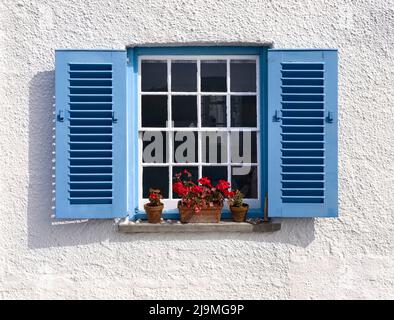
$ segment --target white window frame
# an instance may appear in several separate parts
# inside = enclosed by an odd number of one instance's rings
[[[260,76],[259,55],[142,55],[138,57],[138,121],[138,157],[140,170],[138,170],[138,209],[144,212],[144,204],[148,202],[148,199],[142,197],[143,191],[142,168],[151,166],[156,167],[162,166],[169,167],[169,199],[163,199],[165,211],[176,209],[179,199],[172,199],[173,166],[198,166],[199,177],[202,177],[202,166],[227,166],[228,174],[228,179],[231,183],[231,166],[242,166],[246,165],[257,166],[257,175],[258,179],[257,188],[257,198],[251,199],[245,198],[245,202],[248,203],[251,209],[261,209],[262,200],[262,191],[261,170],[263,170],[261,163],[261,141],[260,114],[261,99],[260,94]],[[197,95],[197,127],[173,127],[169,120],[168,127],[157,128],[142,127],[141,111],[142,99],[142,95],[165,95],[168,97],[167,112],[167,118],[172,119],[171,103],[172,95]],[[249,164],[247,163],[231,163],[230,135],[227,133],[227,162],[215,164],[202,162],[202,149],[201,132],[206,131],[221,132],[252,131],[256,132],[257,154],[257,162]],[[202,60],[225,60],[227,67],[227,88],[226,92],[201,92],[201,80],[200,73]],[[256,92],[231,92],[230,87],[230,60],[254,60],[256,63]],[[191,60],[197,62],[197,92],[171,92],[171,60]],[[154,60],[167,61],[167,91],[155,92],[141,92],[141,66],[142,60]],[[226,96],[227,127],[206,128],[201,126],[201,96],[208,96],[206,95]],[[143,151],[142,134],[145,131],[163,131],[169,133],[167,144],[167,149],[169,153],[169,158],[167,163],[143,163],[142,158]],[[173,163],[172,150],[173,135],[174,131],[190,131],[198,133],[198,163]],[[230,102],[231,96],[256,96],[256,104],[257,126],[252,128],[244,127],[230,127],[231,123],[231,117]],[[228,209],[226,202],[224,209]]]

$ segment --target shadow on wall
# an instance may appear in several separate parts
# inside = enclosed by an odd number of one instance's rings
[[[28,247],[33,248],[42,248],[64,246],[74,246],[111,240],[118,240],[114,221],[84,221],[68,223],[55,220],[51,216],[55,213],[52,209],[54,204],[52,199],[55,195],[51,192],[54,188],[52,175],[53,157],[52,150],[54,121],[53,108],[55,91],[55,71],[38,72],[31,80],[29,90],[29,169],[29,183],[27,213],[28,231]]]
[[[230,240],[265,242],[270,243],[285,243],[297,246],[306,247],[313,241],[315,232],[314,219],[294,219],[282,221],[282,229],[278,232],[262,234],[253,233],[247,234],[230,233],[182,234],[149,234],[129,235],[118,233],[116,223],[112,220],[96,220],[63,222],[52,218],[53,195],[52,160],[52,151],[54,119],[53,111],[54,97],[55,92],[54,87],[55,80],[54,71],[38,72],[30,81],[29,96],[29,183],[27,213],[28,231],[28,246],[33,249],[54,247],[73,246],[106,242],[131,242],[136,240],[151,241],[214,240]]]

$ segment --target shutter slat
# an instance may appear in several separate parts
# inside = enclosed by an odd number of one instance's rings
[[[108,205],[112,204],[112,202],[113,198],[96,199],[96,198],[91,199],[87,198],[82,199],[76,198],[69,198],[70,204],[73,205]]]

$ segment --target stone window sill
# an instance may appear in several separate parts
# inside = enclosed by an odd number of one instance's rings
[[[173,221],[169,222],[165,221],[159,224],[151,224],[145,221],[140,221],[136,222],[132,221],[123,221],[118,224],[119,231],[123,233],[192,233],[215,232],[223,233],[228,232],[248,233],[255,232],[273,232],[281,229],[281,223],[272,221],[266,222],[246,222],[238,223],[230,221],[222,221],[218,223],[195,223],[183,224],[178,221]]]

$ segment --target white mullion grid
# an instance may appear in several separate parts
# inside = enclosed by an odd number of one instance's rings
[[[194,127],[178,127],[168,128],[150,127],[146,127],[138,130],[141,131],[163,131],[167,132],[176,131],[196,131],[200,128]],[[232,131],[255,132],[261,131],[257,128],[247,127],[234,127],[229,129]],[[210,127],[203,127],[202,126],[201,131],[224,132],[225,132],[229,131],[227,127],[216,127],[218,128]],[[223,93],[222,96],[224,95]]]
[[[227,166],[228,170],[228,180],[231,181],[231,166],[239,166],[246,165],[259,167],[260,159],[260,120],[259,108],[257,111],[257,127],[250,128],[244,127],[241,128],[231,127],[231,96],[256,96],[256,100],[257,108],[260,104],[259,81],[259,61],[257,56],[228,56],[224,57],[212,56],[179,56],[144,56],[139,58],[138,66],[138,110],[139,142],[140,161],[143,167],[169,167],[169,198],[163,202],[167,206],[174,207],[175,199],[172,199],[172,176],[174,163],[173,158],[173,142],[175,131],[197,131],[198,135],[198,159],[196,163],[176,164],[182,166],[198,166],[199,177],[202,177],[202,166]],[[201,116],[201,102],[202,98],[201,85],[201,60],[225,60],[227,69],[226,78],[227,85],[226,92],[204,92],[203,94],[209,96],[221,96],[226,95],[226,114],[227,126],[224,128],[203,128]],[[167,95],[167,113],[169,124],[164,128],[142,128],[141,107],[142,95]],[[141,92],[141,63],[142,59],[151,60],[161,60],[167,62],[167,82],[168,88],[167,92]],[[230,64],[232,59],[252,59],[256,61],[256,92],[231,92],[231,88],[230,83],[231,79]],[[257,163],[231,163],[230,132],[249,131],[256,132],[257,154]],[[192,60],[197,62],[197,92],[172,92],[171,87],[171,62],[174,60]],[[174,128],[172,125],[172,95],[196,95],[197,99],[197,128]],[[167,137],[167,145],[168,149],[167,153],[169,157],[168,162],[164,163],[142,163],[142,154],[143,148],[142,137],[143,131],[162,131],[166,133]],[[227,161],[224,163],[202,163],[202,131],[227,132]],[[245,199],[250,203],[251,207],[260,205],[261,195],[261,182],[259,178],[258,185],[258,199]],[[142,170],[139,170],[140,209],[143,207],[143,202],[147,200],[142,198]]]
[[[138,59],[138,74],[137,78],[138,108],[138,113],[137,117],[138,128],[142,128],[142,97],[141,90],[142,92],[141,79],[141,59]],[[142,208],[143,206],[141,199],[143,199],[143,181],[142,177],[143,173],[143,166],[141,166],[141,170],[138,170],[138,199],[137,203],[139,208]],[[138,143],[139,161],[142,165],[143,163],[143,143],[142,139],[143,131],[139,130],[138,135]]]
[[[138,148],[140,163],[142,164],[141,169],[142,170],[138,170],[138,183],[139,181],[138,190],[138,199],[137,204],[138,202],[138,207],[143,208],[143,203],[142,205],[141,199],[143,199],[143,171],[144,165],[142,157],[143,155],[143,142],[142,140],[143,136],[143,132],[141,131],[139,131],[138,135],[139,139],[138,144]]]
[[[173,163],[173,165],[182,167],[183,166],[196,166],[200,165],[209,166],[225,166],[229,165],[240,166],[246,165],[247,166],[255,166],[258,164],[256,163],[227,163],[229,162],[221,163],[208,163],[200,162],[196,162],[194,163]],[[170,165],[167,163],[144,163],[143,166],[146,167],[153,167],[160,166],[162,167]]]
[[[231,185],[231,176],[232,178],[231,169],[231,149],[230,145],[231,141],[230,137],[231,123],[231,110],[230,106],[231,102],[230,87],[230,59],[228,58],[226,62],[226,67],[227,71],[226,76],[227,91],[226,96],[226,108],[227,128],[226,126],[227,134],[226,133],[227,141],[227,179],[230,183]]]
[[[260,172],[263,166],[258,167],[260,166],[258,164],[261,164],[261,153],[260,155],[261,150],[260,146],[262,137],[261,136],[261,130],[263,130],[264,129],[260,127],[260,122],[261,112],[260,114],[261,107],[260,100],[261,102],[260,85],[260,81],[259,72],[260,68],[259,63],[260,63],[259,59],[256,59],[256,107],[257,123],[256,123],[258,130],[256,133],[257,152],[257,167],[256,165],[257,171],[257,193],[258,201],[260,201],[261,205],[261,207],[264,207],[264,200],[265,195],[262,195],[262,192],[261,187],[263,182],[261,181],[260,181],[262,176]]]
[[[167,161],[166,165],[168,165],[169,179],[169,186],[168,199],[172,200],[172,188],[173,166],[173,138],[175,134],[172,130],[166,132],[167,140],[168,138],[167,145],[168,149],[166,155],[168,154],[169,158]],[[172,98],[171,89],[172,91],[171,84],[171,59],[167,59],[167,84],[168,88],[167,97],[168,120],[167,124],[167,128],[172,128]]]
[[[202,134],[201,127],[202,129],[201,104],[202,99],[201,94],[201,59],[198,59],[197,62],[197,113],[198,111],[197,118],[197,129],[198,157],[198,177],[202,177],[202,145],[203,143],[202,138]]]
[[[257,94],[254,92],[230,92],[228,93],[234,96],[254,96]],[[174,95],[186,95],[191,96],[200,94],[197,92],[181,92],[171,91],[171,94]],[[203,95],[206,96],[222,96],[226,94],[226,92],[204,92]],[[164,91],[162,92],[142,92],[143,95],[163,95],[168,94]]]

